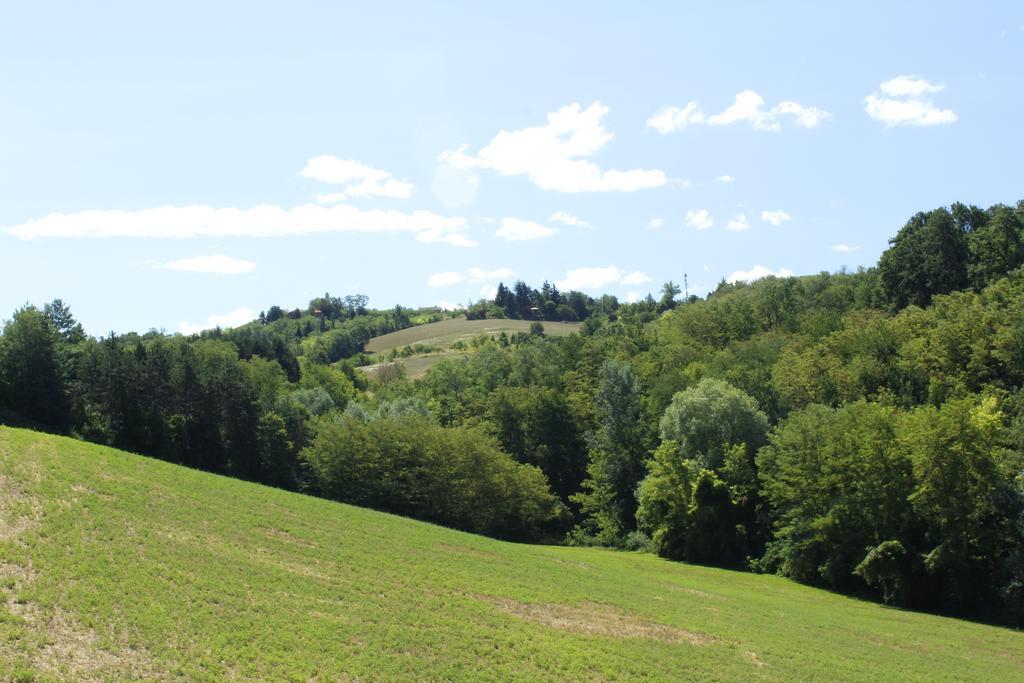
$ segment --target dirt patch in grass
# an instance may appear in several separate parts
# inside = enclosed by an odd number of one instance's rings
[[[38,525],[41,515],[41,509],[37,502],[23,491],[20,486],[0,473],[0,540],[12,541],[18,538],[31,529]]]
[[[259,529],[260,532],[268,537],[303,546],[314,549],[318,547],[316,543],[294,535],[283,529],[272,527],[264,527]]]
[[[691,645],[703,645],[715,641],[713,637],[650,621],[608,605],[587,602],[576,606],[553,603],[525,603],[507,598],[492,596],[477,596],[478,599],[493,605],[501,611],[531,622],[569,632],[623,639],[636,638],[655,640],[671,643],[687,643]]]
[[[32,672],[46,679],[89,681],[128,680],[161,680],[169,677],[157,667],[148,652],[130,645],[125,635],[112,633],[107,643],[94,629],[80,623],[60,607],[45,609],[27,599],[24,595],[40,577],[31,567],[13,563],[0,563],[0,615],[7,613],[5,619],[18,627],[15,638],[0,641],[0,659],[10,662],[24,660]]]

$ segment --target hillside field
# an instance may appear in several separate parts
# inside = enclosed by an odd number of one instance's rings
[[[403,366],[410,378],[416,379],[426,374],[427,370],[442,359],[455,359],[467,356],[465,351],[451,349],[451,345],[459,341],[467,342],[482,334],[497,336],[501,334],[528,333],[533,321],[508,319],[468,320],[464,318],[455,318],[438,322],[418,325],[371,339],[365,348],[368,353],[379,355],[414,344],[423,344],[437,347],[439,351],[396,360],[395,362]],[[552,322],[543,322],[545,334],[560,336],[574,333],[580,329],[582,323]],[[362,370],[372,374],[384,364],[380,363],[363,367]]]
[[[666,680],[1021,680],[1024,676],[1024,636],[1012,630],[892,609],[795,584],[784,579],[673,563],[650,556],[599,549],[517,545],[192,470],[108,448],[0,426],[0,680],[175,679],[350,680],[354,679],[605,680],[651,677]]]

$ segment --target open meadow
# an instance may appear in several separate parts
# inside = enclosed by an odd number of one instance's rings
[[[94,679],[203,680],[230,678],[274,680],[433,679],[518,680],[555,679],[600,680],[652,677],[668,680],[1018,680],[1024,677],[1024,636],[1011,630],[889,608],[799,585],[785,579],[674,563],[653,556],[608,550],[513,544],[201,472],[104,447],[24,430],[0,427],[0,677],[4,680]]]

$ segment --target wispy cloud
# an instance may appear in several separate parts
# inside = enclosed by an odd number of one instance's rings
[[[951,109],[940,109],[929,100],[926,96],[942,91],[946,86],[932,83],[919,76],[902,75],[884,82],[880,86],[881,96],[878,92],[868,95],[864,100],[865,110],[871,118],[883,122],[886,127],[907,126],[928,126],[950,124],[958,121],[958,116]]]
[[[373,168],[355,160],[342,159],[329,155],[322,155],[309,159],[299,175],[328,184],[342,185],[343,189],[339,192],[321,194],[316,197],[322,203],[331,203],[349,198],[377,196],[395,198],[408,198],[414,193],[414,185],[410,182],[394,178],[390,172]]]
[[[749,230],[751,226],[747,219],[746,215],[743,213],[738,214],[729,221],[726,228],[732,231],[742,231]]]
[[[783,101],[768,110],[764,108],[765,100],[753,90],[744,90],[735,96],[733,104],[717,114],[705,115],[698,101],[692,101],[681,107],[670,106],[664,107],[647,120],[647,126],[665,135],[695,125],[727,126],[745,121],[757,130],[777,132],[782,129],[782,121],[788,118],[797,126],[807,128],[814,128],[831,119],[832,114],[820,108],[803,105],[794,101]]]
[[[664,219],[660,218],[651,218],[648,222],[646,229],[651,231],[659,229],[663,227],[664,223]]]
[[[503,218],[501,227],[495,233],[495,235],[509,242],[534,240],[552,236],[557,233],[556,229],[547,227],[532,221],[515,218]]]
[[[227,328],[236,327],[254,320],[256,316],[252,310],[248,308],[243,307],[234,310],[226,314],[211,314],[205,319],[205,323],[196,324],[184,321],[179,322],[178,328],[181,333],[187,335],[196,334],[204,330],[216,328],[216,327]]]
[[[841,243],[831,246],[833,251],[846,253],[858,251],[862,247],[858,246],[853,246]]]
[[[652,281],[649,275],[641,271],[626,272],[614,266],[588,267],[574,269],[567,271],[566,276],[555,283],[558,288],[565,291],[578,290],[585,290],[590,291],[599,290],[612,284],[637,285]]]
[[[730,175],[723,175],[715,178],[715,182],[723,184],[729,184],[734,182],[735,178]]]
[[[760,265],[756,265],[749,270],[745,271],[735,271],[725,279],[728,283],[745,282],[751,282],[768,276],[783,277],[790,277],[794,274],[792,270],[784,268],[774,271],[766,267]]]
[[[549,220],[571,226],[589,229],[594,227],[588,222],[572,214],[562,211],[557,211],[550,216]]]
[[[603,126],[603,120],[609,110],[597,101],[585,109],[576,102],[547,115],[547,124],[511,131],[501,131],[475,155],[466,153],[467,145],[441,153],[439,160],[455,167],[465,169],[478,168],[489,169],[506,176],[525,175],[535,184],[543,189],[569,193],[621,191],[629,191],[664,186],[669,180],[662,171],[649,169],[602,170],[591,158],[605,147],[615,136]]]
[[[205,205],[165,206],[134,211],[118,210],[88,210],[75,213],[55,213],[2,229],[8,234],[23,239],[52,238],[106,238],[119,237],[177,239],[200,237],[278,237],[343,232],[370,233],[412,233],[419,242],[440,242],[463,247],[477,246],[468,236],[468,226],[464,218],[442,216],[428,211],[362,210],[349,205],[326,207],[307,204],[288,209],[273,205],[261,205],[246,209],[234,208],[217,208]]]
[[[761,215],[761,220],[769,223],[777,227],[783,223],[791,220],[793,216],[780,209],[772,211],[764,210]]]
[[[198,273],[208,273],[228,275],[241,274],[252,272],[258,265],[254,262],[243,260],[224,255],[210,255],[172,261],[157,266],[159,269]]]
[[[707,209],[687,210],[686,217],[686,225],[700,230],[704,230],[713,227],[714,223],[713,219],[710,213]]]
[[[447,271],[429,275],[427,283],[429,287],[434,288],[450,286],[465,282],[478,283],[488,281],[499,280],[510,277],[514,273],[512,269],[503,267],[488,271],[479,267],[474,267],[464,271]]]

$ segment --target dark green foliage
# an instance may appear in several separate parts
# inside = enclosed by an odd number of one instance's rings
[[[0,401],[12,410],[26,418],[61,432],[69,426],[69,403],[66,387],[66,376],[61,357],[64,338],[48,316],[34,307],[26,306],[16,312],[11,320],[4,325],[3,343],[0,347],[0,387],[5,391]]]
[[[927,306],[935,294],[943,294],[962,289],[967,283],[967,243],[966,226],[957,221],[949,210],[945,207],[916,214],[890,242],[890,247],[879,259],[879,269],[886,292],[893,306],[898,309],[908,305]]]
[[[598,426],[591,446],[588,478],[584,483],[584,491],[573,498],[588,517],[584,530],[607,543],[615,543],[636,529],[637,488],[646,473],[647,439],[642,412],[640,386],[630,366],[616,361],[608,361],[601,367],[594,402],[594,415]]]

